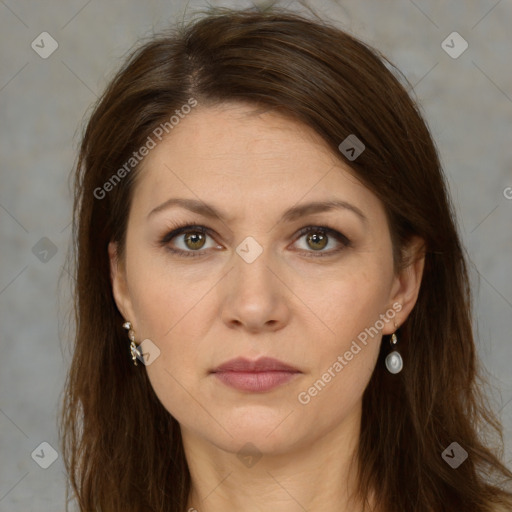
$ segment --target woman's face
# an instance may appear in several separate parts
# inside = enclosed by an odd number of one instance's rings
[[[148,364],[133,371],[147,371],[152,385],[163,406],[179,421],[183,433],[235,453],[249,442],[262,453],[282,453],[308,445],[327,434],[358,423],[362,396],[375,366],[382,334],[391,334],[404,320],[415,302],[419,281],[418,272],[394,273],[390,235],[383,206],[376,196],[356,179],[345,164],[308,127],[270,112],[256,114],[251,106],[232,103],[213,108],[199,106],[145,157],[133,197],[127,228],[125,260],[117,262],[114,243],[109,246],[115,298],[122,315],[133,324],[137,342],[149,339],[144,345]],[[233,364],[219,370],[219,366],[238,357],[251,362],[263,357],[273,358],[295,370],[278,366],[246,367]],[[171,237],[168,233],[185,224],[195,226]],[[308,204],[337,201],[338,206],[330,208]]]

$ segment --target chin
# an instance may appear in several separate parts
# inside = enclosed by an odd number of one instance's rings
[[[295,447],[301,441],[290,435],[290,431],[284,430],[281,433],[275,432],[269,435],[269,428],[261,429],[249,426],[244,426],[232,437],[222,435],[222,439],[210,439],[210,442],[225,451],[241,457],[248,455],[263,455],[268,456],[285,454]]]
[[[215,432],[222,434],[218,436],[212,436],[213,430],[209,430],[204,437],[209,438],[212,443],[229,452],[237,453],[247,444],[253,445],[259,452],[267,454],[283,454],[298,443],[304,437],[291,409],[282,412],[262,407],[243,407],[229,414],[225,413],[219,416],[223,418],[222,424],[229,434],[222,429],[216,429]]]

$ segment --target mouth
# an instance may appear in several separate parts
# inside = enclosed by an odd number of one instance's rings
[[[287,383],[298,375],[302,373],[299,369],[293,367],[276,359],[263,357],[253,361],[242,358],[233,359],[222,364],[211,372],[213,375],[226,385],[241,391],[252,392],[267,392]]]

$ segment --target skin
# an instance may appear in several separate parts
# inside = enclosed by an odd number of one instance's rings
[[[160,349],[160,356],[139,371],[147,371],[156,395],[180,425],[193,485],[188,505],[201,512],[226,511],[268,511],[270,504],[273,512],[362,510],[357,503],[349,503],[354,481],[362,396],[376,364],[382,334],[390,334],[405,321],[417,298],[424,264],[418,239],[407,250],[417,256],[414,263],[399,273],[394,272],[390,233],[382,204],[310,128],[270,111],[258,112],[242,102],[195,108],[145,159],[135,188],[128,221],[125,258],[118,259],[116,243],[109,244],[113,293],[121,314],[134,325],[137,343],[148,338]],[[222,363],[238,356],[253,359],[268,355],[298,368],[302,372],[282,386],[264,393],[242,392],[227,386],[209,372]],[[350,347],[353,340],[397,302],[402,308],[322,390],[305,405],[297,401],[298,394],[309,389]],[[348,208],[304,215],[290,222],[279,222],[285,210],[298,204],[329,199],[345,200],[365,214],[365,221]],[[211,231],[201,247],[201,239],[186,240],[186,232],[177,236],[166,246],[204,254],[192,258],[171,253],[158,241],[171,230],[173,222],[207,226]],[[147,215],[170,198],[199,199],[222,211],[226,221],[211,219],[175,206]],[[307,225],[335,228],[352,242],[347,246],[329,234],[326,246],[297,233]],[[251,264],[245,261],[235,250],[250,235],[264,250]],[[238,453],[249,442],[260,459],[245,459]],[[343,250],[324,257],[314,257],[320,252],[326,254],[338,248]]]

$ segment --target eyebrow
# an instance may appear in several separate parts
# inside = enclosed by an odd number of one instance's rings
[[[350,211],[357,215],[364,223],[369,222],[367,218],[359,208],[345,201],[341,200],[332,200],[311,202],[294,206],[285,211],[279,222],[291,222],[303,216],[318,213],[330,211],[337,209],[342,209]],[[155,208],[148,214],[148,218],[159,212],[175,206],[181,207],[208,218],[213,218],[226,223],[227,216],[213,206],[198,200],[182,198],[170,198]]]

